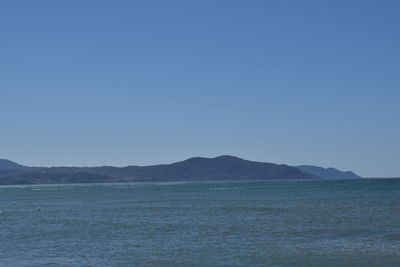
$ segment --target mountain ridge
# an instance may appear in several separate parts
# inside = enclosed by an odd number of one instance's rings
[[[207,181],[230,180],[261,180],[284,179],[323,179],[323,177],[307,172],[295,167],[284,164],[276,164],[272,163],[251,161],[228,155],[224,155],[213,158],[194,157],[181,161],[168,164],[164,164],[144,166],[137,166],[131,165],[123,167],[104,166],[94,167],[27,167],[11,161],[7,161],[6,168],[0,168],[0,184],[37,184],[76,183],[98,183],[121,182],[159,182],[182,181]]]

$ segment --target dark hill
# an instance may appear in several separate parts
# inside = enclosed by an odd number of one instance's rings
[[[182,181],[206,181],[229,180],[258,180],[281,179],[319,179],[317,175],[310,174],[291,166],[268,163],[250,161],[231,156],[222,156],[214,158],[204,158],[198,157],[179,162],[168,164],[148,166],[131,166],[119,168],[106,166],[102,167],[63,167],[41,168],[29,168],[3,172],[0,167],[0,184],[30,184],[53,183],[68,183],[121,182]]]
[[[250,161],[231,156],[222,156],[214,158],[204,158],[198,157],[167,165],[161,165],[142,167],[138,170],[141,175],[135,177],[135,180],[146,181],[185,181],[208,180],[256,180],[279,179],[297,179],[318,178],[317,176],[308,174],[290,166]]]

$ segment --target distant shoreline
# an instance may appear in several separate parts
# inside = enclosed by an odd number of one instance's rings
[[[263,162],[251,161],[228,155],[225,155],[213,158],[196,157],[170,164],[164,164],[148,166],[138,166],[116,167],[109,166],[95,167],[29,167],[18,164],[9,160],[0,160],[0,184],[5,185],[32,184],[63,184],[86,183],[115,183],[138,182],[170,182],[211,181],[263,180],[296,180],[319,179],[352,179],[361,177],[350,171],[341,171],[334,168],[325,168],[309,165],[293,166]]]
[[[279,182],[277,183],[293,182],[293,183],[297,182],[301,183],[306,182],[338,182],[365,181],[365,182],[372,181],[376,181],[383,180],[381,181],[389,180],[393,180],[400,179],[400,177],[374,178],[366,178],[362,178],[340,179],[303,179],[299,180],[293,179],[288,179],[254,180],[228,180],[208,181],[204,180],[194,181],[181,181],[159,182],[120,182],[88,183],[71,183],[55,184],[57,183],[49,184],[26,184],[4,185],[0,185],[0,188],[16,188],[35,187],[70,186],[92,186],[101,185],[99,186],[108,185],[158,185],[168,185],[191,184],[213,184],[236,183],[264,183],[262,182],[270,183]]]

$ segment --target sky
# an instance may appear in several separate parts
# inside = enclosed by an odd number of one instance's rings
[[[196,156],[212,157],[229,154],[252,160],[292,165],[309,164],[355,171],[359,175],[370,177],[400,177],[400,1],[380,0],[259,1],[255,0],[113,1],[51,1],[0,1],[0,157],[31,166],[55,166],[144,165],[173,162]]]

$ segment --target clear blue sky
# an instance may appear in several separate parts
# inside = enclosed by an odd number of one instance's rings
[[[291,164],[309,164],[349,169],[366,176],[400,176],[400,1],[348,1],[284,1],[230,1],[172,1],[39,1],[1,1],[0,7],[0,158],[6,158],[28,165],[56,166],[63,165],[142,165],[173,162],[194,156],[213,156],[229,154],[253,160]]]

